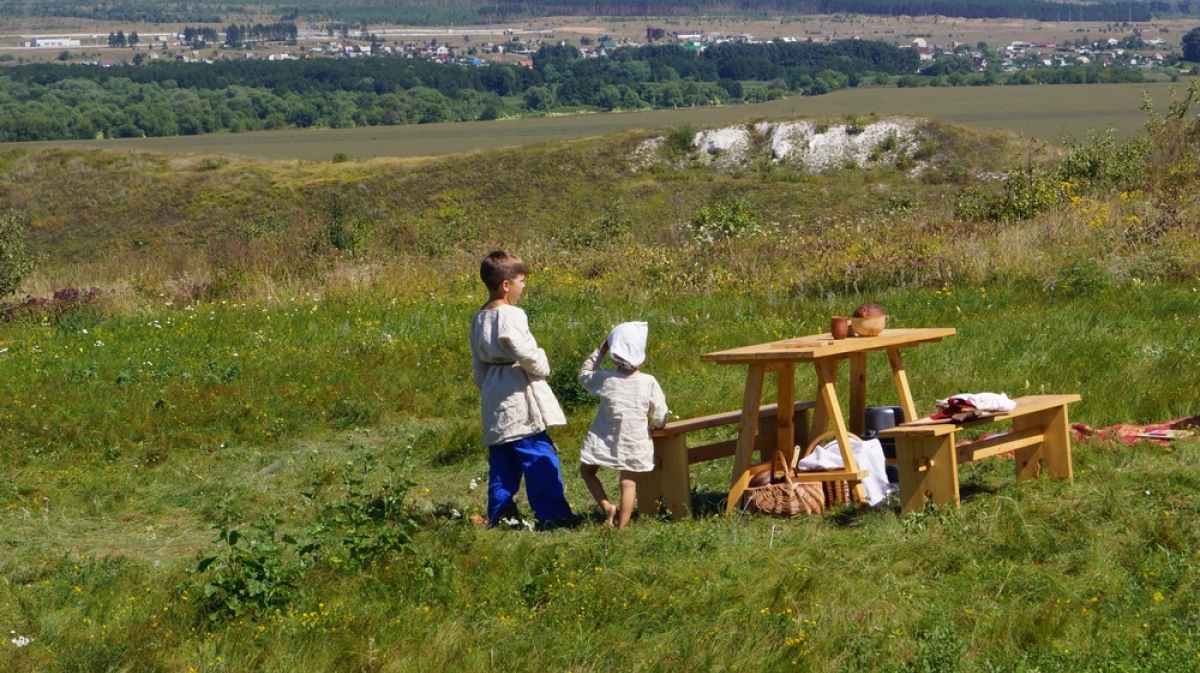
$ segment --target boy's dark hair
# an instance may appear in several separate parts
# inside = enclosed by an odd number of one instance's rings
[[[515,255],[502,251],[494,251],[484,258],[480,267],[480,275],[481,279],[490,292],[498,289],[505,280],[511,281],[528,274],[528,268],[525,262]]]

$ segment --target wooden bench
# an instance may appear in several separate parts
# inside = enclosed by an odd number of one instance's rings
[[[723,413],[671,422],[662,428],[650,430],[655,452],[654,471],[639,474],[637,482],[639,509],[642,513],[657,514],[659,506],[665,508],[670,517],[677,520],[691,515],[692,510],[689,465],[732,456],[736,453],[737,438],[688,448],[687,437],[690,433],[722,426],[739,424],[742,419],[742,410]],[[764,461],[769,460],[776,449],[777,405],[759,406],[759,424],[754,446]],[[816,406],[814,401],[799,401],[794,403],[792,420],[795,442],[803,445],[807,444],[808,428],[808,411]]]
[[[878,432],[880,438],[894,438],[896,446],[896,465],[899,473],[901,512],[924,511],[926,498],[931,498],[934,503],[959,505],[958,464],[1013,451],[1016,458],[1016,478],[1020,481],[1036,478],[1040,472],[1042,460],[1053,478],[1069,480],[1073,478],[1067,405],[1081,400],[1078,394],[1025,396],[1014,400],[1017,406],[1010,412],[960,423],[924,424],[904,424]],[[1004,420],[1012,420],[1011,432],[994,437],[956,444],[954,435],[958,430]]]

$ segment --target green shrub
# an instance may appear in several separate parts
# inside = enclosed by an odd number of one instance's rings
[[[340,198],[334,198],[327,204],[326,213],[327,217],[324,229],[324,239],[336,250],[349,253],[355,253],[364,249],[368,240],[370,228],[370,223],[364,215],[355,211]]]
[[[14,210],[7,210],[0,218],[0,298],[16,291],[34,267],[34,257],[27,244],[27,233],[29,226],[29,220],[27,216]]]
[[[1078,192],[1089,189],[1097,191],[1112,189],[1132,190],[1145,188],[1150,175],[1145,169],[1151,148],[1143,135],[1119,143],[1111,130],[1104,134],[1089,132],[1089,144],[1072,147],[1057,169],[1058,180],[1070,183]]]
[[[1057,171],[1048,171],[1034,164],[1011,170],[1005,177],[1000,191],[991,191],[976,187],[968,187],[956,194],[954,204],[955,217],[969,221],[994,221],[1013,222],[1031,219],[1061,203],[1067,197],[1067,189],[1058,178]]]
[[[762,232],[761,223],[746,201],[740,198],[729,198],[701,208],[688,224],[694,244],[707,245],[720,240],[756,235]]]
[[[201,560],[196,567],[196,574],[208,573],[208,579],[200,587],[201,594],[199,602],[202,613],[214,624],[245,615],[260,613],[286,605],[294,598],[307,566],[306,561],[317,551],[318,545],[311,543],[301,544],[292,535],[279,531],[282,518],[273,512],[263,521],[248,526],[250,532],[245,535],[239,527],[221,526],[218,538],[219,548],[216,553]]]
[[[413,484],[400,470],[389,464],[385,466],[387,473],[381,483],[372,486],[370,482],[381,461],[373,454],[368,453],[360,459],[347,461],[341,470],[342,498],[326,506],[320,525],[335,537],[347,559],[360,564],[367,564],[385,554],[401,549],[410,543],[417,525],[404,508],[404,501]],[[341,558],[331,557],[331,561],[340,562]]]
[[[684,125],[671,128],[666,134],[663,148],[669,158],[675,161],[691,154],[694,148],[693,141],[697,133],[695,128],[690,125]]]

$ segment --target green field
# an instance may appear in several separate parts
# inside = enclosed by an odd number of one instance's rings
[[[1028,161],[1028,145],[1009,136],[936,123],[923,126],[911,156],[811,173],[770,161],[762,144],[739,165],[720,171],[677,132],[652,157],[634,157],[649,131],[441,157],[322,163],[19,146],[0,151],[0,201],[27,236],[36,270],[7,301],[0,335],[0,613],[0,671],[779,671],[911,673],[1193,672],[1200,657],[1200,441],[1128,445],[1108,437],[1074,442],[1074,483],[1041,479],[1017,484],[1006,456],[961,466],[963,506],[901,516],[897,503],[788,520],[722,514],[730,460],[692,466],[697,517],[679,522],[641,515],[626,532],[604,528],[577,474],[579,449],[597,403],[574,382],[578,365],[614,323],[637,318],[651,323],[647,365],[681,418],[738,408],[746,370],[698,361],[705,352],[814,333],[867,300],[887,307],[890,327],[953,326],[956,336],[904,353],[917,408],[928,414],[938,398],[962,392],[1080,393],[1070,418],[1092,426],[1200,415],[1200,255],[1197,141],[1191,112],[1124,146],[1102,142]],[[585,520],[572,530],[485,529],[468,521],[484,507],[487,464],[467,343],[468,321],[485,297],[476,273],[481,255],[500,246],[520,253],[532,267],[522,305],[555,373],[549,378],[569,418],[556,430],[569,501]],[[886,359],[868,359],[868,403],[896,402]],[[810,397],[816,381],[798,371],[798,396]],[[696,436],[697,443],[730,438],[731,427]]]
[[[603,135],[629,129],[649,129],[684,125],[717,126],[764,118],[821,117],[876,114],[928,116],[979,129],[1007,129],[1056,144],[1068,135],[1083,140],[1089,130],[1114,129],[1123,137],[1139,129],[1146,117],[1140,108],[1144,91],[1165,110],[1169,84],[1141,84],[977,87],[965,88],[862,88],[843,90],[819,97],[791,98],[753,105],[555,117],[468,123],[314,130],[295,130],[199,136],[21,144],[36,147],[112,148],[178,154],[201,153],[241,155],[277,159],[327,160],[341,152],[354,159],[443,155],[533,143]],[[1187,89],[1187,81],[1173,85],[1181,92]]]

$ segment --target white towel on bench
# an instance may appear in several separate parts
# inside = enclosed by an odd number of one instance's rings
[[[981,393],[962,393],[943,400],[937,400],[938,407],[945,407],[950,399],[964,400],[969,402],[978,410],[982,412],[1006,412],[1014,410],[1017,404],[1004,393],[994,393],[985,392]]]
[[[886,475],[885,459],[880,441],[876,439],[863,441],[851,438],[852,452],[860,470],[865,470],[869,473],[863,480],[865,495],[869,504],[874,507],[884,500],[889,491]],[[834,440],[824,445],[819,445],[814,448],[813,452],[799,461],[796,466],[799,471],[828,468],[841,469],[844,465],[838,442]]]

